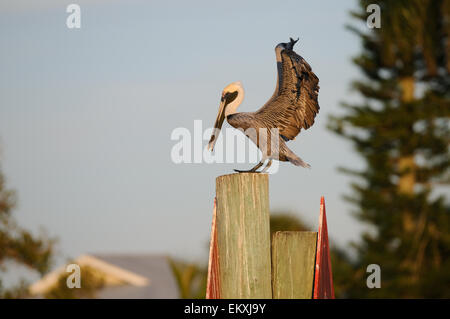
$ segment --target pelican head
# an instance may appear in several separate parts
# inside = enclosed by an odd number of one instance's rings
[[[214,126],[214,130],[208,145],[208,150],[212,151],[224,121],[225,117],[235,113],[238,107],[241,103],[243,99],[244,95],[244,91],[241,82],[237,81],[239,82],[234,82],[228,85],[223,89],[218,113]]]

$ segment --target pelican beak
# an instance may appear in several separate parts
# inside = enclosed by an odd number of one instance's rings
[[[214,129],[212,134],[208,145],[208,148],[211,152],[214,148],[214,146],[218,137],[225,118],[225,106],[226,106],[224,97],[222,97],[217,117],[214,125]]]

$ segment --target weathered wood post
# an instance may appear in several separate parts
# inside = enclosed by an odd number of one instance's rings
[[[272,275],[273,299],[311,299],[313,293],[314,271],[316,250],[317,232],[295,231],[281,231],[275,233],[272,240]]]
[[[238,298],[242,299],[261,298],[272,299],[271,276],[271,261],[269,208],[268,175],[264,174],[241,173],[219,176],[216,180],[216,192],[217,206],[215,226],[217,239],[218,279],[220,283],[216,298]]]
[[[216,179],[216,198],[214,202],[206,296],[207,299],[230,298],[242,299],[261,298],[290,299],[334,298],[334,290],[332,276],[324,198],[321,201],[318,233],[313,232],[284,231],[275,233],[270,248],[270,227],[268,185],[268,175],[264,174],[241,173],[221,176]]]

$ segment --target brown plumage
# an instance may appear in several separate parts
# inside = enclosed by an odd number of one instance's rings
[[[294,42],[291,38],[291,43],[287,44],[287,48],[281,51],[281,72],[275,92],[268,102],[255,113],[255,116],[262,118],[264,122],[269,123],[270,126],[279,128],[280,134],[292,141],[298,135],[302,128],[307,129],[314,124],[314,119],[320,108],[318,103],[319,79],[312,71],[311,66],[301,57],[292,50]]]
[[[219,131],[225,117],[232,127],[243,129],[246,135],[256,144],[263,154],[263,160],[251,170],[253,172],[261,166],[266,159],[270,160],[263,172],[270,166],[272,158],[282,161],[289,161],[296,165],[310,167],[289,149],[285,142],[295,139],[302,129],[307,129],[314,124],[314,120],[320,108],[318,103],[319,79],[313,72],[309,64],[299,55],[292,50],[296,42],[291,38],[289,43],[278,44],[275,49],[277,59],[278,79],[275,91],[272,97],[257,112],[246,112],[236,113],[236,109],[242,101],[244,92],[240,82],[233,83],[226,87],[222,94],[222,100],[215,126]],[[278,129],[277,142],[278,151],[274,150],[270,133],[266,136],[260,136],[259,130],[264,128],[267,132],[274,128]],[[211,150],[216,140],[217,131],[212,135],[209,146]],[[246,133],[252,129],[257,133]]]

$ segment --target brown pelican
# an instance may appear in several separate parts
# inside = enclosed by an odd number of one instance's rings
[[[319,85],[318,87],[319,78],[313,73],[309,64],[300,56],[292,50],[297,40],[290,39],[290,43],[279,43],[275,48],[278,73],[277,85],[273,95],[257,112],[236,112],[244,97],[244,91],[240,82],[231,83],[223,90],[218,114],[214,127],[214,131],[209,142],[208,148],[212,151],[225,118],[231,126],[243,130],[245,135],[256,144],[263,154],[261,161],[254,167],[247,171],[234,171],[243,172],[256,172],[268,158],[269,161],[261,172],[265,172],[271,164],[273,159],[290,162],[298,166],[311,167],[296,155],[287,147],[286,142],[294,139],[298,135],[302,128],[306,130],[313,125],[315,117],[319,111],[318,97]],[[272,133],[262,134],[264,130],[268,131],[274,129],[278,132],[274,139]],[[275,141],[276,147],[273,147]]]

